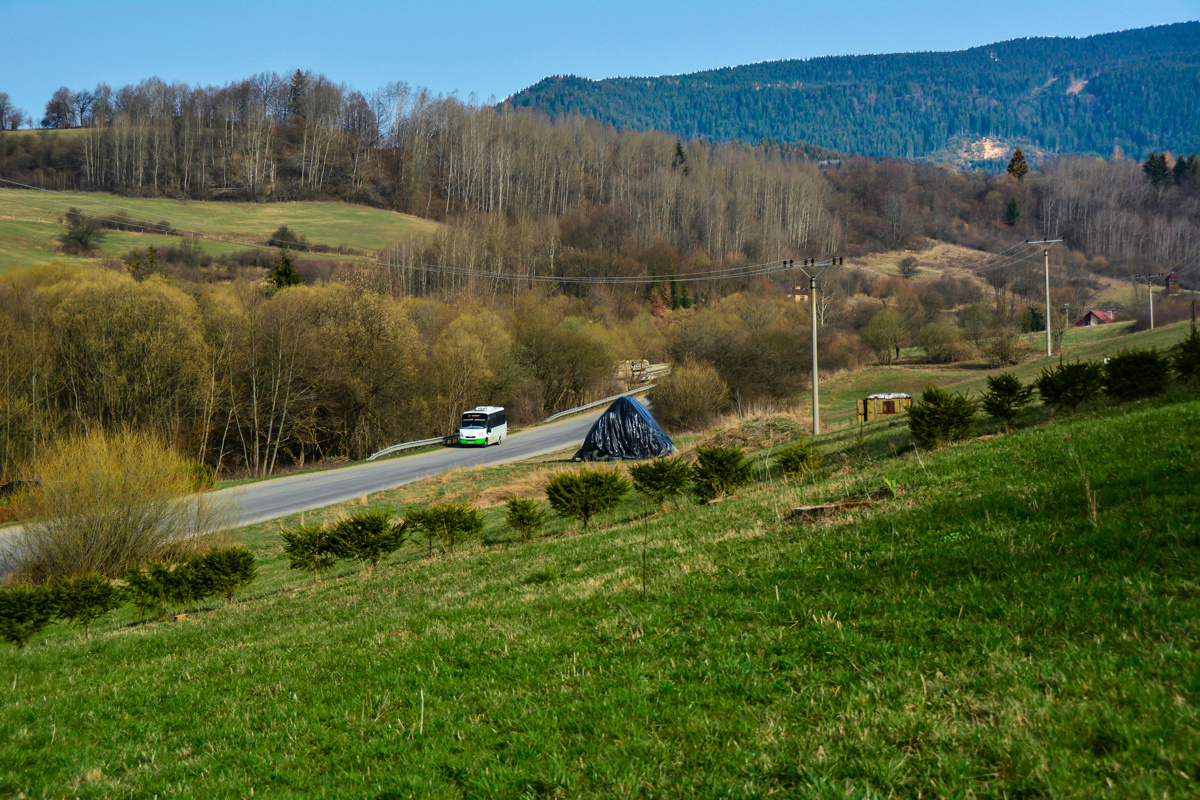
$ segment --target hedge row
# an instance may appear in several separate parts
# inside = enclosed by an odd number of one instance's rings
[[[1079,407],[1097,398],[1101,392],[1120,403],[1160,394],[1170,386],[1174,374],[1188,387],[1200,386],[1200,333],[1193,327],[1191,334],[1168,355],[1153,349],[1124,350],[1103,363],[1082,361],[1060,362],[1056,366],[1043,368],[1038,379],[1026,386],[1011,372],[987,378],[988,388],[977,402],[962,394],[952,394],[930,384],[909,410],[909,427],[917,444],[934,449],[947,441],[966,438],[973,433],[978,405],[1010,429],[1015,418],[1031,400],[1035,387],[1043,403],[1059,412],[1075,413]]]
[[[164,616],[168,603],[189,603],[220,595],[231,603],[236,592],[254,580],[257,570],[254,555],[243,547],[212,550],[202,556],[195,556],[173,565],[152,562],[127,574],[122,586],[96,573],[57,581],[47,586],[18,586],[0,591],[0,636],[20,648],[51,622],[58,620],[81,626],[89,639],[91,624],[129,602],[145,615]]]

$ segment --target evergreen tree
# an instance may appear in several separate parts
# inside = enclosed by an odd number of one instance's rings
[[[290,258],[288,251],[285,249],[281,252],[279,260],[270,277],[272,284],[279,289],[285,288],[302,284],[303,280],[296,271]]]
[[[687,165],[687,155],[679,141],[676,145],[676,151],[672,163],[672,170],[681,169],[683,175],[688,176],[690,169]]]
[[[1006,224],[1010,227],[1015,227],[1021,217],[1021,213],[1016,198],[1011,198],[1006,209],[1005,218]]]
[[[1165,153],[1159,153],[1151,152],[1143,164],[1143,171],[1152,185],[1157,189],[1167,189],[1170,185],[1173,178],[1167,166]]]
[[[305,105],[308,89],[308,80],[306,75],[298,68],[291,78],[288,94],[288,116],[293,119],[303,118]]]
[[[1029,171],[1029,167],[1025,156],[1022,150],[1018,147],[1015,152],[1010,161],[1007,168],[1007,172],[1018,181],[1022,181],[1025,176]]]
[[[1196,156],[1193,152],[1189,157],[1185,158],[1181,156],[1176,162],[1173,172],[1174,181],[1176,185],[1183,185],[1196,176],[1199,164]]]

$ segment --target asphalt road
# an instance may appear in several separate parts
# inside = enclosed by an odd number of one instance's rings
[[[567,419],[524,430],[507,436],[501,444],[485,448],[444,448],[373,462],[364,463],[333,470],[270,479],[214,492],[208,497],[227,506],[231,521],[230,527],[239,527],[345,501],[426,478],[452,469],[516,462],[581,444],[591,426],[605,409],[600,408]]]

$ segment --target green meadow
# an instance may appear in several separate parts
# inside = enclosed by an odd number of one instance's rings
[[[53,193],[0,188],[0,270],[30,266],[56,258],[57,237],[65,230],[58,220],[71,206],[100,217],[126,212],[134,218],[154,222],[166,220],[177,230],[215,239],[200,239],[204,251],[216,255],[259,246],[283,223],[315,245],[344,246],[371,255],[397,241],[437,230],[438,223],[363,205],[326,201],[305,201],[255,204],[219,201],[184,201],[125,197],[102,193]],[[136,247],[179,245],[181,237],[109,231],[100,249],[101,255],[119,256]]]
[[[772,466],[771,454],[798,436],[803,419],[747,419],[715,437],[774,431],[751,449],[756,475],[750,487],[716,505],[684,501],[663,511],[634,495],[588,530],[557,519],[533,542],[516,541],[502,519],[505,498],[537,494],[554,472],[580,468],[561,459],[455,472],[304,516],[306,522],[330,520],[385,502],[398,511],[440,499],[473,502],[488,520],[482,538],[454,556],[412,541],[370,576],[345,561],[321,579],[287,569],[277,531],[300,517],[254,526],[236,534],[260,559],[260,577],[235,604],[180,608],[174,622],[109,618],[88,641],[69,628],[53,626],[23,650],[0,647],[0,792],[13,797],[203,796],[344,797],[1195,797],[1200,776],[1200,492],[1200,393],[1178,390],[1129,405],[1099,400],[1067,418],[1032,407],[1009,435],[982,419],[979,438],[933,452],[914,450],[903,419],[843,428],[816,440],[827,456],[822,481],[785,481]],[[896,497],[813,521],[792,520],[793,506],[878,495],[884,486]],[[1091,343],[1098,348],[1179,340],[1185,327]]]

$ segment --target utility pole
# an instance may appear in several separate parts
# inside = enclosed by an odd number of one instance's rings
[[[1052,356],[1051,321],[1048,252],[1050,245],[1064,241],[1061,238],[1052,240],[1048,239],[1033,241],[1027,240],[1027,244],[1038,245],[1044,245],[1043,251],[1045,262],[1045,287],[1046,331],[1046,354],[1048,358]]]
[[[813,435],[819,435],[820,431],[819,406],[819,384],[817,327],[816,279],[826,269],[832,266],[840,266],[844,259],[840,257],[834,257],[824,262],[818,262],[814,259],[803,259],[800,271],[809,278],[810,294],[810,303],[812,322],[812,373]],[[789,267],[794,267],[794,259],[786,261]],[[810,273],[809,269],[820,269]]]
[[[812,391],[813,413],[813,436],[818,435],[820,426],[819,418],[818,359],[816,288],[816,276],[809,276],[810,286],[811,318],[812,328]]]
[[[1135,281],[1143,280],[1146,282],[1149,302],[1150,322],[1150,329],[1154,330],[1154,317],[1152,284],[1155,278],[1160,277],[1163,273],[1158,273],[1137,275],[1132,279]]]

